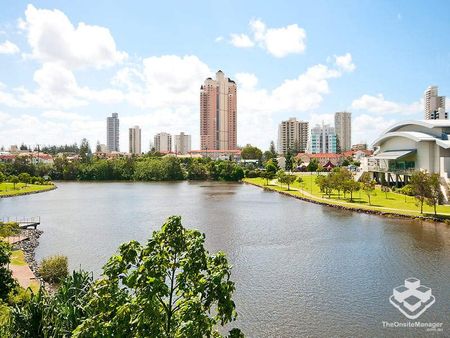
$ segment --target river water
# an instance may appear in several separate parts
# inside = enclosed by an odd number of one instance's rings
[[[388,302],[394,287],[401,285],[406,278],[415,277],[431,289],[437,301],[415,321],[443,323],[443,335],[450,335],[450,229],[447,225],[381,217],[340,210],[301,201],[249,185],[211,182],[145,183],[72,183],[60,182],[56,191],[0,200],[0,216],[41,216],[40,229],[44,230],[36,255],[38,260],[53,254],[68,255],[71,268],[81,267],[99,274],[102,266],[122,242],[134,239],[144,242],[170,215],[181,215],[185,226],[198,229],[205,233],[207,247],[212,252],[224,250],[233,265],[232,278],[236,283],[235,300],[239,317],[236,324],[250,337],[295,337],[312,336],[327,337],[424,336],[431,333],[422,328],[384,328],[383,322],[408,322],[407,318]]]

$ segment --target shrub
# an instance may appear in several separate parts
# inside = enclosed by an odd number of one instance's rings
[[[38,272],[44,281],[53,284],[61,282],[64,278],[68,276],[68,260],[66,256],[56,255],[43,259],[39,267]]]

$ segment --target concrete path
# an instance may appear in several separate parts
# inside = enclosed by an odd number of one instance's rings
[[[26,289],[27,288],[31,286],[38,285],[39,285],[39,283],[33,272],[31,270],[28,265],[10,265],[10,269],[12,272],[13,276],[18,282],[20,286]]]
[[[6,242],[7,242],[11,245],[15,244],[16,243],[20,242],[29,238],[28,236],[19,235],[17,236],[13,236],[5,238]]]

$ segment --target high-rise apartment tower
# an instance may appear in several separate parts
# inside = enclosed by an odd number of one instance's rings
[[[237,149],[237,87],[234,81],[225,76],[220,69],[216,74],[216,79],[207,78],[200,89],[200,145],[202,150],[232,150]]]
[[[424,93],[424,116],[426,120],[435,119],[447,119],[448,115],[445,109],[445,96],[438,96],[438,86],[429,86]]]
[[[119,150],[119,122],[118,113],[112,113],[112,117],[107,117],[107,147],[109,152],[115,151],[117,152],[121,150]]]
[[[309,126],[308,122],[301,121],[297,121],[296,118],[291,118],[287,121],[283,121],[279,124],[278,133],[278,153],[282,154],[286,154],[289,150],[296,153],[301,152],[305,152],[307,147],[308,139]]]
[[[134,126],[133,128],[129,128],[129,153],[132,154],[141,154],[141,130],[139,126]]]
[[[352,145],[351,140],[351,120],[352,116],[350,112],[335,112],[335,130],[337,138],[337,152],[344,152],[350,150]]]

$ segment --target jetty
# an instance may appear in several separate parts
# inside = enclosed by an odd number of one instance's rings
[[[40,223],[40,216],[35,216],[37,217],[3,217],[0,221],[1,222],[5,223],[12,222],[17,223],[21,229],[27,229],[31,228],[36,229],[37,227]]]

